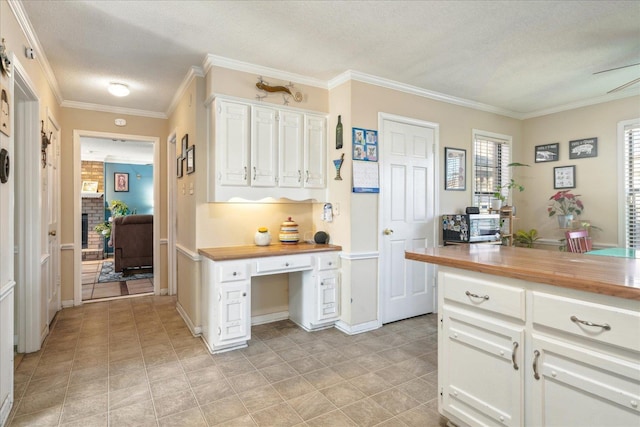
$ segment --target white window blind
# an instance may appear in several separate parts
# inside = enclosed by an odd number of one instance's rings
[[[625,210],[624,214],[625,222],[624,230],[625,232],[625,247],[631,248],[640,249],[640,143],[640,124],[636,123],[625,127],[624,132],[624,178]]]
[[[511,161],[511,142],[510,137],[491,135],[474,131],[473,168],[473,178],[474,182],[473,195],[473,206],[483,207],[489,207],[494,194],[499,187],[508,183],[512,179],[510,175],[511,171],[508,165]],[[502,193],[506,198],[508,195],[508,189],[502,189]]]

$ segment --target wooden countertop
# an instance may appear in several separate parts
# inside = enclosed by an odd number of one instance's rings
[[[273,244],[268,246],[246,245],[240,246],[218,247],[198,249],[198,253],[214,261],[223,261],[252,258],[276,256],[331,251],[341,251],[343,247],[334,245],[322,244],[299,243],[297,244]]]
[[[548,250],[501,246],[469,244],[465,245],[420,249],[405,252],[405,258],[445,266],[546,284],[640,301],[640,260],[563,252]]]

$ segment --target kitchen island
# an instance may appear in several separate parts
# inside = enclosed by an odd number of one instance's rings
[[[438,339],[438,379],[441,396],[438,404],[440,413],[459,425],[542,426],[640,426],[640,273],[638,260],[534,249],[484,245],[465,245],[412,250],[405,253],[405,258],[438,265],[438,315],[441,323]]]

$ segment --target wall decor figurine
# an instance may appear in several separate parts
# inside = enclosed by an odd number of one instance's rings
[[[341,115],[338,115],[338,122],[336,128],[336,149],[342,149],[343,147],[343,126],[341,120]]]
[[[282,92],[283,94],[287,94],[291,97],[297,102],[301,102],[303,98],[302,94],[299,92],[292,92],[294,84],[290,83],[286,86],[272,86],[267,82],[263,80],[262,76],[259,76],[256,85],[257,88],[266,93],[263,95],[257,95],[256,97],[259,101],[267,97],[269,93],[275,93]],[[283,104],[287,106],[289,102],[289,98],[287,95],[283,95]]]
[[[340,170],[343,164],[344,160],[344,153],[342,153],[340,159],[333,160],[336,171],[336,177],[333,179],[338,180],[342,180],[342,178],[340,174]]]
[[[42,167],[45,168],[47,164],[47,147],[51,144],[51,140],[52,132],[47,136],[45,131],[44,128],[44,121],[41,120],[41,157]]]
[[[0,46],[0,70],[3,76],[7,77],[11,77],[11,62],[8,57],[6,51],[5,43],[5,39],[3,37]]]

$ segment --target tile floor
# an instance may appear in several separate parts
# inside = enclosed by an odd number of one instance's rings
[[[309,334],[288,320],[252,327],[252,339],[248,348],[215,355],[209,354],[200,338],[192,336],[175,308],[175,298],[168,296],[143,296],[95,303],[66,309],[58,313],[53,328],[40,352],[25,355],[15,371],[15,403],[8,422],[9,426],[272,426],[421,426],[446,426],[446,420],[437,414],[437,317],[428,315],[386,325],[380,329],[350,337],[333,328]]]
[[[96,261],[86,261],[82,263],[82,300],[86,301],[94,299],[99,299],[153,292],[153,279],[145,279],[121,281],[101,283],[97,283],[101,270],[102,260]]]

